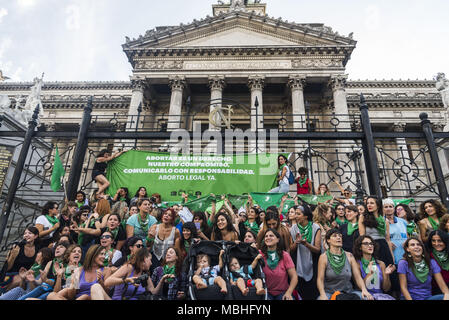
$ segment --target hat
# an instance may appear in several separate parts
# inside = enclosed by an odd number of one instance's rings
[[[246,215],[246,209],[243,207],[241,207],[238,211],[238,215],[242,214],[242,213]]]

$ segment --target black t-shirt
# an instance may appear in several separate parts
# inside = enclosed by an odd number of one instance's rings
[[[351,253],[353,252],[353,248],[354,242],[360,235],[359,231],[358,229],[353,232],[352,235],[348,235],[348,224],[351,222],[347,222],[349,223],[344,224],[339,227],[339,229],[342,234],[343,246],[343,250],[344,250]]]
[[[113,242],[112,247],[116,247],[118,242],[121,241],[123,241],[127,239],[126,232],[122,225],[119,225],[118,230],[118,232],[116,237]],[[101,234],[102,234],[107,231],[108,231],[108,228],[106,227],[101,229]],[[99,240],[98,241],[99,243]]]
[[[105,162],[100,162],[102,163],[96,162],[95,163],[93,169],[93,171],[105,172],[107,168],[107,163]]]
[[[33,256],[28,258],[25,254],[24,249],[25,244],[20,244],[20,250],[18,255],[15,260],[11,270],[7,271],[8,273],[12,273],[19,272],[20,268],[24,268],[28,270],[29,270],[34,263],[37,254],[40,249],[36,244],[35,247],[35,252]]]

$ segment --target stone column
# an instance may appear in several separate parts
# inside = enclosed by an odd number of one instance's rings
[[[291,90],[292,106],[292,111],[293,131],[306,131],[307,128],[305,120],[306,109],[305,108],[304,93],[304,89],[306,82],[306,76],[291,76],[289,79],[288,84]]]
[[[131,80],[132,88],[132,94],[131,101],[128,112],[128,118],[126,131],[130,131],[135,130],[139,125],[137,122],[139,104],[143,110],[144,97],[144,93],[146,85],[145,80]]]
[[[338,75],[331,77],[330,81],[330,85],[332,89],[333,93],[334,107],[334,111],[337,117],[341,121],[337,128],[345,131],[351,129],[347,100],[346,89],[347,75]]]
[[[226,85],[224,76],[214,76],[209,78],[209,85],[211,92],[211,101],[210,112],[212,113],[216,108],[220,108],[222,105],[221,101],[223,97],[223,89],[224,89]],[[213,121],[218,125],[221,121],[220,117],[218,113],[216,113],[213,119]],[[216,126],[211,123],[209,123],[209,130],[219,130],[222,128]]]
[[[415,180],[412,175],[413,175],[413,170],[410,170],[410,162],[408,161],[409,157],[407,143],[405,138],[395,138],[396,145],[395,146],[397,149],[396,162],[393,164],[396,174],[400,174],[399,185],[402,190],[399,192],[400,196],[408,196],[410,192],[406,190],[415,190],[415,185],[413,181],[410,181],[410,186],[407,180]],[[394,132],[400,133],[405,131],[406,126],[406,122],[395,122],[393,125]],[[394,175],[393,179],[396,179],[396,175]]]
[[[167,127],[169,131],[178,129],[180,128],[182,112],[183,97],[183,93],[186,83],[185,78],[177,76],[169,79],[169,85],[172,92],[171,96],[169,114],[168,123]]]
[[[265,83],[265,78],[260,76],[251,76],[248,80],[248,85],[251,91],[251,128],[254,132],[258,129],[263,129],[264,125],[263,124],[263,90]],[[255,106],[256,102],[256,97],[258,102],[258,107]]]
[[[339,123],[336,127],[338,131],[351,131],[351,128],[348,107],[347,103],[346,88],[347,75],[336,75],[331,77],[329,84],[333,93],[334,107],[333,111]],[[342,169],[346,172],[353,171],[355,169],[347,155],[348,154],[352,153],[352,149],[349,147],[350,141],[344,140],[337,140],[336,143],[338,147],[338,159],[340,162],[338,167]],[[343,174],[342,179],[342,187],[350,187],[354,192],[354,185],[345,182],[347,174]],[[344,163],[348,163],[350,167],[344,167]]]

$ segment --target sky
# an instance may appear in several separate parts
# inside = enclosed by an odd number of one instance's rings
[[[26,82],[45,73],[44,81],[128,81],[133,70],[121,48],[127,35],[132,39],[157,26],[185,24],[212,14],[212,6],[216,0],[53,0],[0,0],[0,70],[13,81]],[[358,43],[347,66],[346,72],[351,80],[432,79],[439,72],[449,73],[449,0],[320,0],[313,1],[295,0],[261,0],[267,4],[267,12],[269,16],[299,23],[323,23],[344,36],[352,32]]]

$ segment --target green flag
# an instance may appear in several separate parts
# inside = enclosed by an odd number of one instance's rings
[[[252,193],[250,194],[253,199],[254,204],[258,204],[259,206],[265,210],[270,206],[274,206],[279,207],[282,197],[286,194],[282,193]]]
[[[215,198],[209,195],[209,196],[204,197],[190,201],[184,204],[185,207],[189,208],[191,212],[199,211],[201,212],[205,212],[206,209],[210,206],[213,201],[215,201]]]
[[[216,202],[216,212],[218,212],[224,205],[224,200],[223,200]],[[212,205],[213,204],[209,205],[207,209],[204,211],[206,212],[210,214],[211,214],[212,210]]]
[[[324,203],[329,200],[330,200],[334,198],[331,196],[326,196],[308,195],[298,195],[299,198],[303,201],[309,204],[314,205],[318,205],[318,203]]]
[[[410,203],[414,203],[416,201],[413,199],[393,199],[393,201],[395,205],[395,206],[399,204],[403,204],[410,205]]]
[[[284,201],[284,205],[282,209],[282,213],[284,214],[288,213],[288,210],[294,206],[295,206],[295,201],[292,199],[288,199]]]
[[[227,197],[230,203],[236,207],[238,209],[239,209],[244,206],[248,200],[248,195],[228,195]]]
[[[58,192],[61,188],[61,179],[64,177],[65,173],[62,162],[60,158],[58,147],[56,145],[55,157],[51,178],[51,188],[54,192]]]

